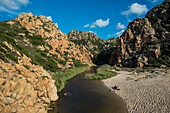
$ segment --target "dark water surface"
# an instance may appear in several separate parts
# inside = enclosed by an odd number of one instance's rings
[[[124,101],[114,93],[111,93],[107,90],[110,90],[102,83],[104,82],[93,80],[88,80],[84,78],[85,74],[92,73],[93,73],[97,70],[96,69],[94,66],[90,71],[87,71],[78,75],[71,79],[59,95],[59,99],[56,103],[53,111],[48,111],[48,113],[126,113],[126,107]],[[65,94],[70,94],[68,95],[63,95]]]

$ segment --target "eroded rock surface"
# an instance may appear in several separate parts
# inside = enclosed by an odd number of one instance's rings
[[[47,19],[47,17],[42,15],[38,16],[36,16],[31,13],[21,13],[18,18],[15,18],[15,20],[19,21],[21,25],[27,29],[30,32],[37,35],[41,35],[45,40],[48,44],[52,46],[52,48],[49,52],[58,56],[58,59],[65,60],[67,61],[65,65],[59,64],[58,66],[63,69],[71,67],[74,63],[71,59],[74,58],[84,64],[88,64],[91,65],[92,63],[91,57],[94,56],[89,52],[87,52],[86,48],[82,47],[83,46],[76,45],[72,42],[68,40],[67,35],[61,32],[58,27],[57,23],[53,23],[50,19]],[[45,48],[41,47],[40,47],[42,51]],[[70,60],[66,60],[66,59],[70,59]]]
[[[30,59],[24,55],[24,56],[20,58],[19,63],[20,64],[16,64],[15,62],[6,63],[0,59],[0,101],[1,99],[0,106],[0,112],[3,113],[9,113],[13,112],[20,113],[32,113],[37,112],[42,113],[46,113],[48,105],[51,101],[55,101],[58,99],[57,90],[57,89],[54,83],[55,82],[52,78],[47,71],[46,71],[41,67],[36,65],[32,65],[29,61],[30,61]],[[29,66],[29,69],[23,66],[25,65]]]
[[[111,55],[111,51],[110,50],[114,51],[113,50],[114,47],[115,49],[116,45],[116,38],[113,37],[107,40],[104,40],[100,38],[94,33],[86,32],[82,31],[72,30],[72,31],[68,33],[68,39],[74,43],[75,44],[81,46],[83,45],[86,49],[92,53],[94,57],[93,60],[94,63],[101,62],[108,63],[108,61]]]
[[[168,26],[170,25],[169,23],[170,15],[170,9],[169,11],[170,2],[169,0],[165,0],[163,3],[157,6],[150,11],[148,13],[145,18],[138,18],[131,22],[129,24],[126,31],[119,37],[117,39],[117,45],[116,50],[112,52],[112,55],[110,60],[110,64],[115,65],[122,67],[124,66],[127,67],[138,67],[142,68],[145,66],[149,66],[151,65],[157,67],[161,66],[161,64],[166,64],[164,65],[170,66],[169,63],[169,57],[170,47],[168,43],[170,43],[169,41],[170,37],[169,36],[170,30]]]

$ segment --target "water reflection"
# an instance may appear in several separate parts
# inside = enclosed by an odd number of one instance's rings
[[[125,104],[121,98],[120,98],[115,94],[111,93],[107,90],[110,90],[100,81],[88,80],[84,78],[85,74],[90,73],[95,73],[97,68],[98,67],[94,67],[90,70],[85,72],[78,75],[71,79],[64,89],[60,94],[59,92],[59,99],[56,103],[53,111],[49,111],[48,113],[125,113],[126,111]]]

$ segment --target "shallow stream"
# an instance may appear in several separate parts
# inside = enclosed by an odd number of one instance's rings
[[[71,79],[65,87],[59,94],[59,100],[55,103],[53,111],[48,111],[48,113],[126,113],[126,109],[125,102],[118,96],[114,93],[110,92],[109,91],[108,87],[105,86],[103,82],[95,80],[89,80],[85,79],[85,74],[91,73],[95,73],[96,69],[96,67],[92,67],[91,70],[87,71],[75,76],[75,77]]]

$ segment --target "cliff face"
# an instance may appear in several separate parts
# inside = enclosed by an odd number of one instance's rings
[[[147,13],[146,18],[138,18],[131,22],[129,24],[126,31],[119,37],[118,36],[116,50],[112,52],[112,55],[110,60],[110,64],[114,65],[129,67],[138,67],[142,68],[145,66],[153,66],[158,67],[162,65],[166,65],[169,66],[169,54],[166,52],[169,52],[170,48],[168,43],[169,43],[169,15],[169,0],[165,0],[163,4],[157,6]]]
[[[158,40],[154,37],[155,31],[152,27],[150,22],[149,22],[147,18],[143,18],[143,19],[138,18],[133,21],[134,22],[129,23],[129,24],[126,31],[123,33],[121,37],[118,37],[117,42],[117,44],[116,51],[112,53],[112,58],[110,62],[111,64],[115,64],[119,66],[132,67],[138,66],[141,67],[148,62],[148,59],[147,59],[145,54],[140,54],[141,50],[142,52],[146,46],[146,42],[151,41]],[[142,62],[138,62],[139,59]],[[158,48],[157,46],[156,48]]]
[[[94,62],[103,62],[108,63],[108,61],[107,59],[109,59],[110,55],[110,51],[107,51],[111,48],[117,47],[116,46],[116,38],[112,38],[108,40],[104,40],[98,37],[93,33],[81,31],[72,30],[72,31],[68,33],[68,39],[73,42],[77,45],[82,45],[89,51],[93,54],[94,58],[94,59],[98,59]],[[105,60],[103,59],[107,60],[107,61],[103,61],[101,60]]]
[[[158,5],[150,11],[147,13],[146,18],[151,22],[152,26],[155,30],[155,37],[159,40],[158,43],[162,44],[161,46],[161,50],[162,54],[169,55],[168,53],[170,52],[169,45],[166,43],[170,43],[170,16],[170,0],[165,0],[162,4]]]
[[[6,63],[0,59],[0,89],[1,87],[0,94],[0,101],[1,99],[0,106],[0,112],[3,113],[9,113],[13,112],[20,113],[31,113],[36,112],[45,113],[50,102],[51,101],[56,101],[58,98],[57,93],[57,89],[54,83],[56,82],[52,79],[52,78],[47,71],[46,71],[41,67],[36,65],[32,65],[30,62],[30,58],[29,58],[24,55],[23,57],[19,57],[19,59],[18,63],[13,62],[7,63]]]
[[[99,38],[93,33],[73,30],[67,35],[60,31],[57,24],[48,19],[44,16],[35,16],[31,13],[21,13],[18,18],[10,21],[4,21],[0,22],[0,97],[0,112],[7,113],[11,112],[28,113],[38,112],[42,113],[46,112],[49,103],[58,99],[57,93],[57,89],[55,85],[55,82],[50,75],[61,69],[70,68],[81,66],[86,64],[91,65],[94,57],[96,62],[102,62],[107,63],[110,59],[110,64],[114,65],[130,67],[138,67],[142,68],[146,66],[152,66],[159,67],[162,65],[170,66],[170,8],[169,10],[170,0],[165,0],[165,1],[148,12],[145,18],[138,18],[131,22],[129,24],[126,31],[121,36],[117,38],[117,46],[116,43],[116,39],[112,38],[108,40],[103,40]]]
[[[13,112],[22,113],[35,113],[33,112],[45,113],[47,109],[49,102],[58,100],[57,91],[57,87],[55,86],[55,82],[52,78],[51,75],[61,69],[70,68],[81,66],[85,64],[92,65],[91,57],[94,56],[83,46],[76,45],[72,42],[69,41],[65,34],[64,34],[58,29],[58,25],[45,17],[46,16],[35,16],[31,13],[23,13],[18,16],[20,17],[10,21],[1,21],[0,24],[0,89],[0,112],[7,113]]]
[[[35,16],[31,13],[23,13],[19,15],[19,17],[14,20],[18,20],[22,26],[26,28],[30,33],[38,35],[41,35],[45,42],[46,41],[52,47],[49,51],[50,54],[57,55],[59,60],[60,58],[62,61],[66,61],[65,64],[58,62],[58,66],[63,69],[66,68],[68,68],[74,66],[74,61],[71,60],[74,58],[75,58],[75,60],[79,61],[84,64],[88,64],[91,65],[92,63],[91,58],[92,56],[90,52],[87,52],[86,48],[85,48],[82,46],[76,45],[70,41],[68,40],[67,35],[61,32],[58,27],[57,23],[53,23],[50,19],[47,19],[47,17],[41,15],[37,17],[38,16]],[[43,47],[41,47],[39,48],[43,49]]]

